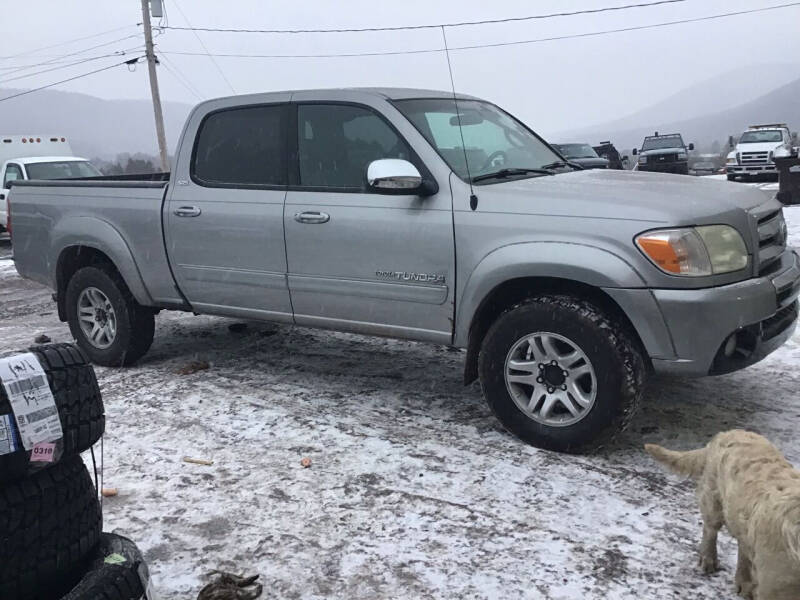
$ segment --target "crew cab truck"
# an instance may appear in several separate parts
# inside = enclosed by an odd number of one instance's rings
[[[206,101],[192,110],[177,147],[172,172],[161,181],[26,181],[13,184],[10,198],[15,263],[19,274],[54,288],[59,314],[83,349],[100,365],[129,365],[146,353],[153,339],[155,312],[170,309],[402,338],[465,348],[465,383],[479,378],[488,404],[508,430],[534,445],[564,451],[586,450],[604,443],[630,421],[650,371],[702,376],[729,372],[759,361],[790,337],[796,325],[800,276],[799,258],[787,245],[782,205],[756,188],[694,178],[570,167],[543,139],[498,106],[471,96],[407,89],[347,89],[259,94]]]
[[[735,149],[728,155],[726,166],[727,179],[733,181],[738,177],[745,179],[753,176],[770,174],[777,176],[778,171],[774,161],[775,157],[791,157],[794,151],[793,144],[797,139],[797,134],[791,132],[786,124],[773,124],[771,125],[758,125],[750,126],[739,138],[738,142],[734,145],[733,137],[729,137],[729,145]]]
[[[678,134],[659,135],[656,131],[653,136],[645,137],[641,149],[633,149],[632,154],[638,157],[637,170],[642,171],[679,174],[688,175],[689,171],[688,164],[688,152],[694,150],[694,144],[690,143],[687,147],[684,143],[682,136]]]

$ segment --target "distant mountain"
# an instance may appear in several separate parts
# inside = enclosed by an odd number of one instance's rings
[[[657,130],[661,133],[681,132],[687,142],[709,144],[716,140],[724,143],[730,135],[738,135],[749,125],[759,123],[786,122],[793,130],[800,129],[800,79],[792,80],[800,71],[800,65],[766,65],[758,68],[741,69],[720,75],[686,89],[659,103],[630,115],[604,124],[561,133],[551,136],[552,141],[587,141],[595,143],[610,138],[618,148],[629,149],[640,145],[643,137]]]
[[[73,150],[79,156],[109,158],[124,152],[132,153],[141,152],[157,156],[157,146],[152,106],[150,100],[107,100],[83,94],[53,90],[44,90],[0,103],[0,134],[55,134],[67,136]],[[175,145],[191,106],[182,103],[164,102],[163,107],[166,133],[170,152],[174,152]],[[0,98],[22,91],[6,88],[0,91]]]

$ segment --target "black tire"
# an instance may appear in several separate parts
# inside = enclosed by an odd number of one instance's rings
[[[149,578],[147,567],[140,552],[134,543],[128,539],[118,535],[104,533],[83,577],[61,600],[138,600],[144,597],[145,592],[142,576]],[[105,561],[111,556],[110,562]]]
[[[75,456],[93,446],[104,433],[105,420],[103,403],[94,370],[78,347],[70,344],[53,344],[29,349],[39,360],[46,374],[58,410],[64,438],[56,443],[56,459],[62,461]],[[0,456],[0,484],[17,480],[27,476],[33,471],[49,467],[52,463],[30,461],[31,451],[21,450]],[[13,414],[4,388],[0,384],[0,415]]]
[[[116,367],[132,365],[148,351],[153,341],[155,324],[153,310],[142,306],[136,301],[122,278],[113,266],[104,264],[86,267],[77,271],[68,282],[65,299],[65,307],[70,330],[79,345],[92,362],[104,366]],[[112,344],[107,348],[99,348],[88,338],[79,325],[78,316],[78,301],[81,294],[86,288],[97,288],[109,299],[116,316],[116,335]]]
[[[646,371],[643,353],[625,328],[589,302],[569,296],[542,296],[529,299],[508,309],[498,317],[485,336],[479,356],[479,370],[481,385],[488,404],[503,425],[517,437],[537,447],[564,452],[577,453],[599,449],[627,426],[635,413],[643,391]],[[505,381],[506,359],[514,345],[525,337],[536,332],[549,332],[569,338],[586,355],[594,369],[596,378],[596,394],[594,402],[580,421],[568,425],[554,426],[539,422],[525,414],[514,401]]]
[[[736,175],[731,174],[727,174],[727,180],[730,181],[736,181]]]
[[[0,598],[19,600],[52,600],[75,584],[99,540],[102,527],[101,510],[92,479],[80,457],[74,457],[35,474],[27,479],[0,487]]]

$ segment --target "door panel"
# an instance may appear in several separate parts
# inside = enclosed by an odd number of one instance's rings
[[[449,187],[430,197],[380,195],[365,190],[366,166],[373,160],[380,158],[412,158],[406,145],[384,121],[363,107],[332,105],[315,105],[306,112],[301,104],[298,108],[298,145],[300,189],[288,191],[284,220],[285,226],[290,290],[296,323],[449,343],[452,331],[454,275],[454,240]],[[330,219],[320,223],[299,222],[294,216],[304,213],[325,213]]]
[[[291,307],[286,279],[286,262],[283,223],[283,205],[286,194],[286,105],[265,105],[212,112],[199,127],[197,146],[192,155],[192,177],[178,180],[171,193],[166,213],[169,253],[177,281],[183,293],[197,311],[291,321]]]

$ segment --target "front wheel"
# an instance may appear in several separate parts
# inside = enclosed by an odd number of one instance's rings
[[[527,300],[503,313],[490,328],[483,342],[479,358],[480,380],[487,402],[503,425],[521,439],[537,447],[565,452],[591,451],[607,443],[628,425],[641,398],[645,377],[645,365],[642,352],[623,326],[586,301],[568,296],[542,296]]]
[[[727,174],[727,180],[730,181],[736,181],[736,175],[732,174]]]
[[[154,316],[153,311],[137,303],[124,281],[114,268],[106,265],[83,267],[74,274],[67,285],[65,303],[70,330],[78,344],[94,363],[105,366],[127,366],[133,364],[147,352],[154,338]]]

